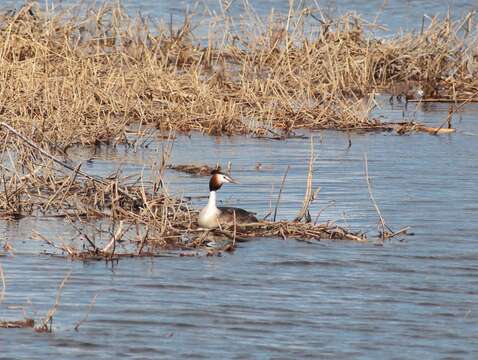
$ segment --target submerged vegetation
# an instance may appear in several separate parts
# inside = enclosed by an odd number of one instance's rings
[[[166,24],[153,25],[142,17],[130,17],[118,4],[51,12],[44,12],[38,3],[32,2],[17,11],[3,14],[0,18],[0,118],[38,143],[60,149],[75,143],[125,142],[135,123],[135,131],[149,125],[164,131],[199,131],[210,134],[251,134],[265,137],[275,128],[287,133],[298,128],[325,129],[397,129],[395,125],[371,117],[371,110],[376,106],[375,95],[383,91],[406,101],[418,98],[422,101],[441,99],[457,102],[469,102],[478,99],[476,28],[472,13],[458,21],[433,18],[425,21],[419,33],[407,33],[390,38],[376,37],[373,32],[379,25],[369,24],[352,13],[333,20],[323,17],[318,9],[292,9],[287,16],[272,15],[264,22],[251,11],[246,20],[238,21],[229,17],[226,10],[221,16],[208,18],[210,25],[207,33],[195,33],[195,15],[186,15],[181,26]],[[431,132],[412,122],[399,125],[401,132],[418,130]]]

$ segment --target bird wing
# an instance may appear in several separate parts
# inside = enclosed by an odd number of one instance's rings
[[[244,223],[253,222],[259,222],[255,216],[256,213],[250,212],[240,208],[230,207],[219,207],[218,209],[222,212],[219,216],[221,222],[234,222],[234,214],[235,212],[236,221]]]

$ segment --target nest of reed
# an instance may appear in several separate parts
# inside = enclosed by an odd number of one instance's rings
[[[337,19],[318,18],[319,9],[292,9],[287,17],[272,14],[264,23],[252,13],[239,21],[226,13],[207,19],[210,24],[208,31],[195,33],[194,29],[199,21],[194,14],[187,15],[181,25],[153,24],[140,17],[129,17],[119,5],[106,5],[52,12],[44,12],[38,3],[32,2],[17,11],[0,15],[0,91],[2,95],[0,117],[37,143],[64,148],[74,143],[89,144],[127,141],[130,124],[151,125],[163,131],[199,131],[210,134],[251,134],[264,137],[272,129],[279,129],[287,133],[297,128],[326,129],[396,129],[395,125],[371,118],[370,112],[375,105],[374,95],[382,90],[411,101],[419,89],[425,100],[475,101],[478,89],[475,23],[472,12],[459,21],[427,19],[419,33],[408,33],[385,39],[372,35],[379,25],[367,23],[352,13]]]

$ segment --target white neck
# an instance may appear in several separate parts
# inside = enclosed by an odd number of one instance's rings
[[[216,204],[216,191],[210,191],[210,193],[208,201],[206,208],[209,209],[217,209]]]

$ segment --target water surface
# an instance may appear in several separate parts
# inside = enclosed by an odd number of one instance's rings
[[[386,133],[354,134],[349,149],[347,134],[327,131],[313,133],[317,158],[314,185],[322,186],[318,201],[311,207],[313,216],[333,202],[321,215],[320,220],[337,220],[341,225],[366,230],[372,237],[377,231],[377,216],[370,201],[363,172],[363,155],[367,154],[374,195],[388,224],[395,229],[410,225],[415,235],[383,245],[328,241],[312,244],[292,240],[264,239],[241,244],[234,254],[217,257],[184,258],[124,259],[114,266],[100,262],[75,262],[40,254],[45,245],[30,240],[32,228],[63,240],[76,236],[61,220],[27,219],[0,223],[1,239],[13,245],[14,253],[1,258],[7,284],[5,300],[0,306],[0,319],[20,319],[23,313],[17,306],[23,306],[28,315],[40,320],[54,303],[56,288],[68,271],[72,271],[70,279],[64,287],[52,334],[36,334],[30,329],[0,329],[0,359],[40,359],[58,355],[62,358],[109,358],[120,355],[138,359],[157,358],[401,358],[473,358],[478,350],[478,224],[477,162],[478,144],[477,106],[470,106],[454,120],[458,133],[442,136],[415,134],[402,136]],[[243,137],[215,138],[195,134],[177,137],[171,159],[173,163],[232,163],[234,174],[242,185],[223,187],[219,196],[224,203],[244,207],[265,215],[269,210],[269,199],[275,199],[285,167],[291,165],[279,211],[279,218],[293,218],[303,198],[310,144],[309,139],[267,141]],[[136,153],[123,149],[102,148],[93,155],[90,150],[74,153],[77,159],[93,158],[83,169],[93,174],[108,174],[120,165],[125,173],[147,170],[150,163],[159,159],[162,146],[158,143]],[[207,179],[171,172],[167,174],[167,188],[177,196],[192,196],[195,207],[203,206],[207,192]],[[447,105],[434,105],[419,109],[416,115],[421,121],[437,126],[447,115]],[[96,293],[98,298],[89,317],[76,332],[73,327],[85,316],[87,306]],[[382,110],[387,119],[401,119],[402,109]]]
[[[313,133],[317,159],[314,184],[321,187],[319,198],[312,208],[312,217],[324,208],[319,221],[333,220],[344,226],[367,231],[370,237],[377,233],[377,216],[369,198],[363,170],[363,157],[367,154],[374,195],[387,223],[395,229],[410,225],[415,235],[387,242],[384,246],[343,242],[322,242],[315,244],[275,239],[264,239],[241,244],[234,254],[217,257],[185,258],[123,259],[113,266],[102,262],[75,262],[42,254],[49,247],[30,238],[33,228],[58,240],[75,239],[77,233],[61,220],[28,218],[17,221],[0,221],[0,244],[10,243],[15,251],[0,258],[6,280],[6,295],[0,309],[0,319],[21,319],[23,307],[28,316],[41,319],[55,301],[56,287],[70,270],[72,275],[62,291],[61,305],[54,319],[53,334],[38,334],[29,329],[0,329],[0,359],[105,358],[124,356],[139,359],[162,358],[293,358],[380,359],[453,358],[474,359],[478,350],[478,191],[478,143],[477,106],[469,106],[453,120],[458,133],[442,136],[415,134],[402,136],[386,133],[352,134],[350,149],[347,134],[327,131]],[[215,138],[194,134],[177,137],[171,159],[173,163],[224,164],[231,160],[234,174],[242,184],[221,188],[220,197],[224,204],[244,207],[265,216],[270,210],[269,203],[275,201],[282,176],[287,166],[291,166],[279,210],[279,218],[294,218],[303,198],[310,147],[309,139],[290,139],[285,141],[259,140],[245,137]],[[468,1],[349,1],[318,2],[331,15],[355,10],[371,21],[376,17],[393,31],[420,26],[423,14],[444,14],[450,7],[453,17],[476,8],[476,3]],[[124,173],[149,172],[150,164],[160,159],[161,143],[156,143],[136,153],[125,149],[102,148],[95,153],[87,149],[70,154],[77,161],[93,158],[82,168],[92,174],[106,175],[121,167]],[[168,171],[166,184],[173,195],[193,197],[194,206],[203,206],[207,192],[207,180]],[[157,19],[170,14],[179,19],[189,3],[173,1],[131,1],[124,1],[130,13],[137,11]],[[418,120],[438,127],[447,115],[448,105],[434,104],[420,107],[415,115]],[[273,5],[279,12],[285,11],[288,2],[252,1],[259,14],[266,15]],[[401,120],[403,108],[378,110],[388,120]],[[97,300],[87,321],[76,332],[73,326],[84,317],[89,303],[97,293]],[[241,2],[236,2],[231,9],[234,15],[241,16]],[[207,1],[208,7],[219,12],[218,2]],[[2,6],[18,6],[19,1],[3,1]]]
[[[294,8],[299,10],[305,8],[316,9],[318,4],[320,11],[319,17],[332,18],[348,13],[356,13],[369,22],[384,25],[389,33],[394,33],[404,30],[420,30],[423,20],[426,27],[430,18],[434,16],[444,17],[449,13],[452,19],[457,19],[471,11],[476,11],[478,7],[477,1],[461,0],[407,0],[403,1],[391,0],[331,0],[325,1],[305,0],[292,2]],[[159,2],[154,0],[123,0],[121,3],[130,14],[140,14],[156,22],[175,23],[180,24],[184,19],[185,14],[194,14],[196,19],[201,19],[206,25],[212,16],[223,14],[223,10],[227,8],[226,14],[236,19],[250,18],[250,13],[246,12],[252,9],[259,18],[266,19],[270,14],[272,10],[277,14],[287,15],[289,7],[289,1],[260,0],[246,1],[228,1],[210,0],[198,1],[182,0],[178,1],[164,0]],[[47,3],[49,11],[79,4],[72,0],[53,1],[39,1],[43,7]],[[25,2],[20,0],[3,0],[0,4],[0,9],[17,9]],[[84,3],[90,5],[94,1]],[[207,25],[203,28],[207,32]]]

